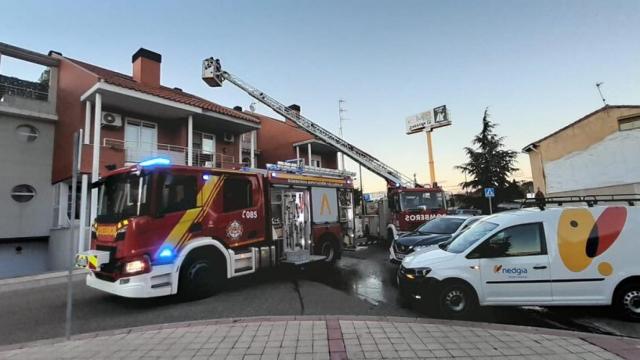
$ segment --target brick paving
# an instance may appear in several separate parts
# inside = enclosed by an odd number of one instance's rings
[[[328,317],[288,317],[233,319],[162,325],[100,333],[79,335],[68,342],[56,339],[0,348],[0,359],[251,359],[439,359],[612,359],[640,359],[640,340],[522,327],[425,319],[402,318]]]

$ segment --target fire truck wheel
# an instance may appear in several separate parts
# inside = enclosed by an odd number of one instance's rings
[[[225,279],[224,268],[220,265],[224,263],[224,259],[220,261],[215,250],[204,249],[191,252],[181,265],[179,279],[179,289],[178,293],[184,300],[193,300],[205,298],[210,296],[217,292],[221,287]]]
[[[338,250],[337,246],[337,242],[330,238],[324,238],[320,245],[320,254],[326,257],[325,262],[333,265],[336,261],[338,256],[337,255]]]

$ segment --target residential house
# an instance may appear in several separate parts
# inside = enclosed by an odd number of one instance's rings
[[[332,169],[338,169],[338,152],[332,147],[302,129],[289,119],[283,120],[275,119],[261,114],[250,112],[244,112],[260,120],[261,127],[257,134],[257,145],[259,150],[258,154],[257,163],[259,167],[263,168],[268,164],[286,160],[301,159],[307,165]],[[300,113],[300,106],[294,104],[289,106],[289,108]]]
[[[94,219],[97,212],[97,190],[89,191],[89,184],[111,169],[137,163],[153,157],[169,158],[173,163],[196,166],[236,168],[241,166],[241,150],[239,138],[242,134],[260,129],[260,120],[254,117],[188,93],[178,88],[164,86],[161,82],[161,54],[141,48],[132,57],[132,71],[129,76],[53,52],[49,53],[59,64],[58,106],[60,119],[57,123],[52,178],[55,187],[68,189],[72,173],[73,133],[83,128],[81,175],[79,183],[80,205],[79,210],[75,216],[84,229],[80,233],[79,251],[87,247],[89,219]],[[68,235],[63,232],[52,234],[61,244]],[[61,194],[56,203],[62,203],[65,199]],[[55,264],[60,265],[65,259],[61,258]],[[60,227],[65,219],[60,219]]]
[[[52,222],[54,189],[51,184],[52,157],[55,129],[59,120],[56,108],[58,70],[59,60],[31,51],[0,42],[0,162],[3,167],[0,173],[0,248],[0,278],[33,274],[44,271],[48,268],[48,250],[49,232]],[[34,78],[26,79],[4,72],[11,64],[40,73],[39,79]]]
[[[539,189],[548,196],[574,196],[614,194],[640,194],[640,161],[636,158],[640,148],[640,105],[607,105],[526,146],[523,151],[529,155],[535,192]]]

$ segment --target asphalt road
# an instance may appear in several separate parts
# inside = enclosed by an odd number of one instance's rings
[[[211,298],[187,303],[180,302],[174,297],[140,300],[124,299],[87,288],[81,280],[74,283],[74,314],[72,330],[73,334],[154,324],[215,318],[274,315],[310,315],[323,314],[342,315],[435,316],[418,306],[408,309],[401,308],[396,300],[395,277],[395,266],[388,263],[386,249],[370,245],[369,248],[345,255],[333,269],[324,267],[293,271],[283,269],[268,271],[229,281],[224,291]],[[66,300],[66,287],[61,284],[0,293],[0,345],[16,343],[63,336]],[[472,320],[593,332],[640,337],[640,324],[623,322],[610,317],[606,309],[580,308],[559,309],[523,308],[483,308]]]

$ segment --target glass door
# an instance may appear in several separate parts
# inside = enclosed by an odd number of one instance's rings
[[[157,155],[157,125],[154,123],[131,119],[127,119],[125,127],[125,140],[126,162],[139,162]]]

